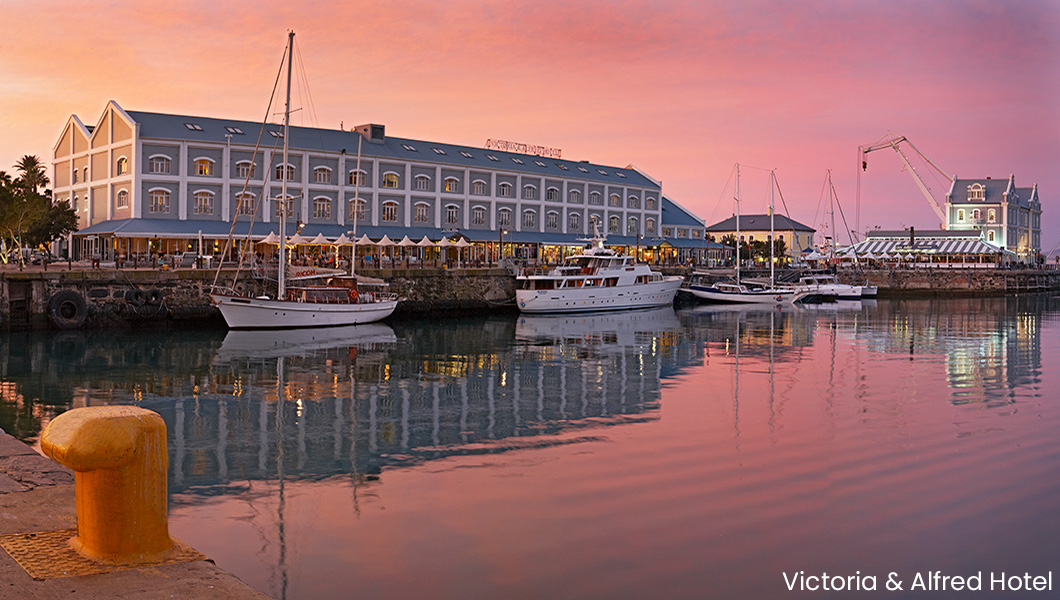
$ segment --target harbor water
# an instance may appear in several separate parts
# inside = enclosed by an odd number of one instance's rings
[[[979,582],[979,597],[1057,597],[1060,580],[1060,299],[1047,294],[1004,298],[898,299],[778,309],[695,307],[567,316],[498,315],[455,319],[413,319],[331,330],[260,332],[197,330],[13,333],[0,338],[0,428],[33,444],[50,418],[70,407],[133,403],[159,412],[168,424],[170,532],[251,585],[276,598],[548,598],[553,599],[846,597],[868,593],[910,598],[963,597]]]

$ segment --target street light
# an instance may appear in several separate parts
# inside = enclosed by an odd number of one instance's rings
[[[503,258],[503,236],[507,233],[507,229],[501,228],[499,230],[499,252],[498,265]]]

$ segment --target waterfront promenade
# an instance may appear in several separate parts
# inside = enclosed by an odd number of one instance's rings
[[[265,600],[269,598],[207,560],[159,565],[113,571],[106,573],[35,580],[5,551],[0,550],[0,598],[19,598],[23,600],[52,600],[56,598],[153,600],[158,598],[256,600]],[[0,430],[0,534],[46,532],[76,528],[74,478],[69,470],[50,459],[39,454],[32,448]]]

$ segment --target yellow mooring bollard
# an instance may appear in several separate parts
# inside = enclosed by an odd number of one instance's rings
[[[164,560],[175,547],[168,533],[167,510],[167,479],[168,461],[165,423],[157,413],[143,408],[128,406],[104,406],[73,409],[54,418],[45,429],[41,438],[42,450],[53,459],[75,471],[77,534],[70,543],[82,555],[94,560],[118,564],[136,564]]]

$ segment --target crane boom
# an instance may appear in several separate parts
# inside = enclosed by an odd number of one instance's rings
[[[867,168],[867,154],[873,151],[890,147],[898,154],[906,168],[910,173],[918,187],[927,200],[929,204],[941,221],[942,228],[946,230],[948,223],[948,218],[945,211],[934,198],[929,189],[901,149],[899,144],[906,143],[924,159],[944,176],[952,182],[953,178],[947,174],[933,162],[924,155],[904,136],[900,136],[872,145],[859,147],[862,157],[862,166],[863,170]]]

